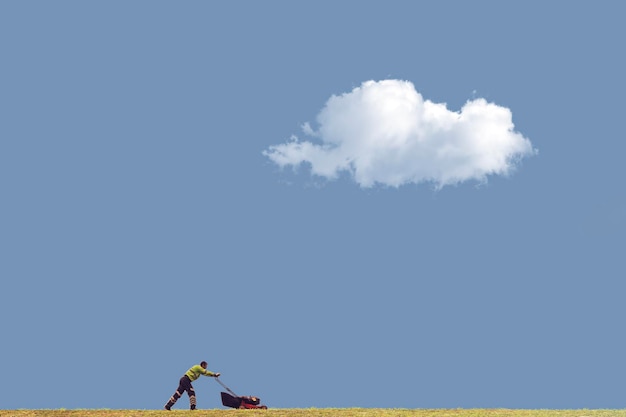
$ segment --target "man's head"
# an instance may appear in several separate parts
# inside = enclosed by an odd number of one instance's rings
[[[204,369],[208,368],[207,367],[207,363],[206,361],[202,361],[200,364],[200,366]]]

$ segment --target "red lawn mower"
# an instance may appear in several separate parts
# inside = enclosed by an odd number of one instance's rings
[[[258,397],[250,396],[239,396],[236,394],[216,377],[215,379],[227,392],[221,392],[222,404],[227,407],[239,409],[267,409],[267,406],[260,404],[260,400]]]

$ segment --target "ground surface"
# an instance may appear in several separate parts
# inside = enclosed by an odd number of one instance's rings
[[[171,415],[192,415],[196,417],[233,417],[244,416],[283,417],[438,417],[626,417],[626,410],[522,410],[500,409],[403,409],[377,409],[347,408],[345,409],[280,409],[258,410],[197,410],[193,412],[186,410],[178,410],[169,412],[158,410],[20,410],[0,410],[0,417],[77,417],[81,416],[90,417],[153,417]]]

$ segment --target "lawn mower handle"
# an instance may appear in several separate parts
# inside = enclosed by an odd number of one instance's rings
[[[220,385],[224,388],[232,395],[236,397],[240,397],[236,394],[229,388],[223,383],[218,379],[220,378],[216,376],[215,379]]]

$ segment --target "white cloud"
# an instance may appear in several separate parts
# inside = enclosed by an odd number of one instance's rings
[[[301,141],[294,135],[288,143],[270,146],[263,154],[281,167],[309,163],[312,174],[334,180],[342,171],[347,171],[361,187],[371,187],[377,184],[397,187],[405,184],[429,182],[441,187],[470,180],[485,181],[488,175],[507,175],[514,169],[518,161],[537,152],[523,135],[515,131],[510,110],[480,98],[467,101],[459,112],[449,111],[444,103],[434,103],[423,98],[410,81],[384,80],[379,82],[368,81],[348,93],[330,98],[317,117],[318,129],[314,130],[308,122],[302,125],[303,133],[316,141]]]

